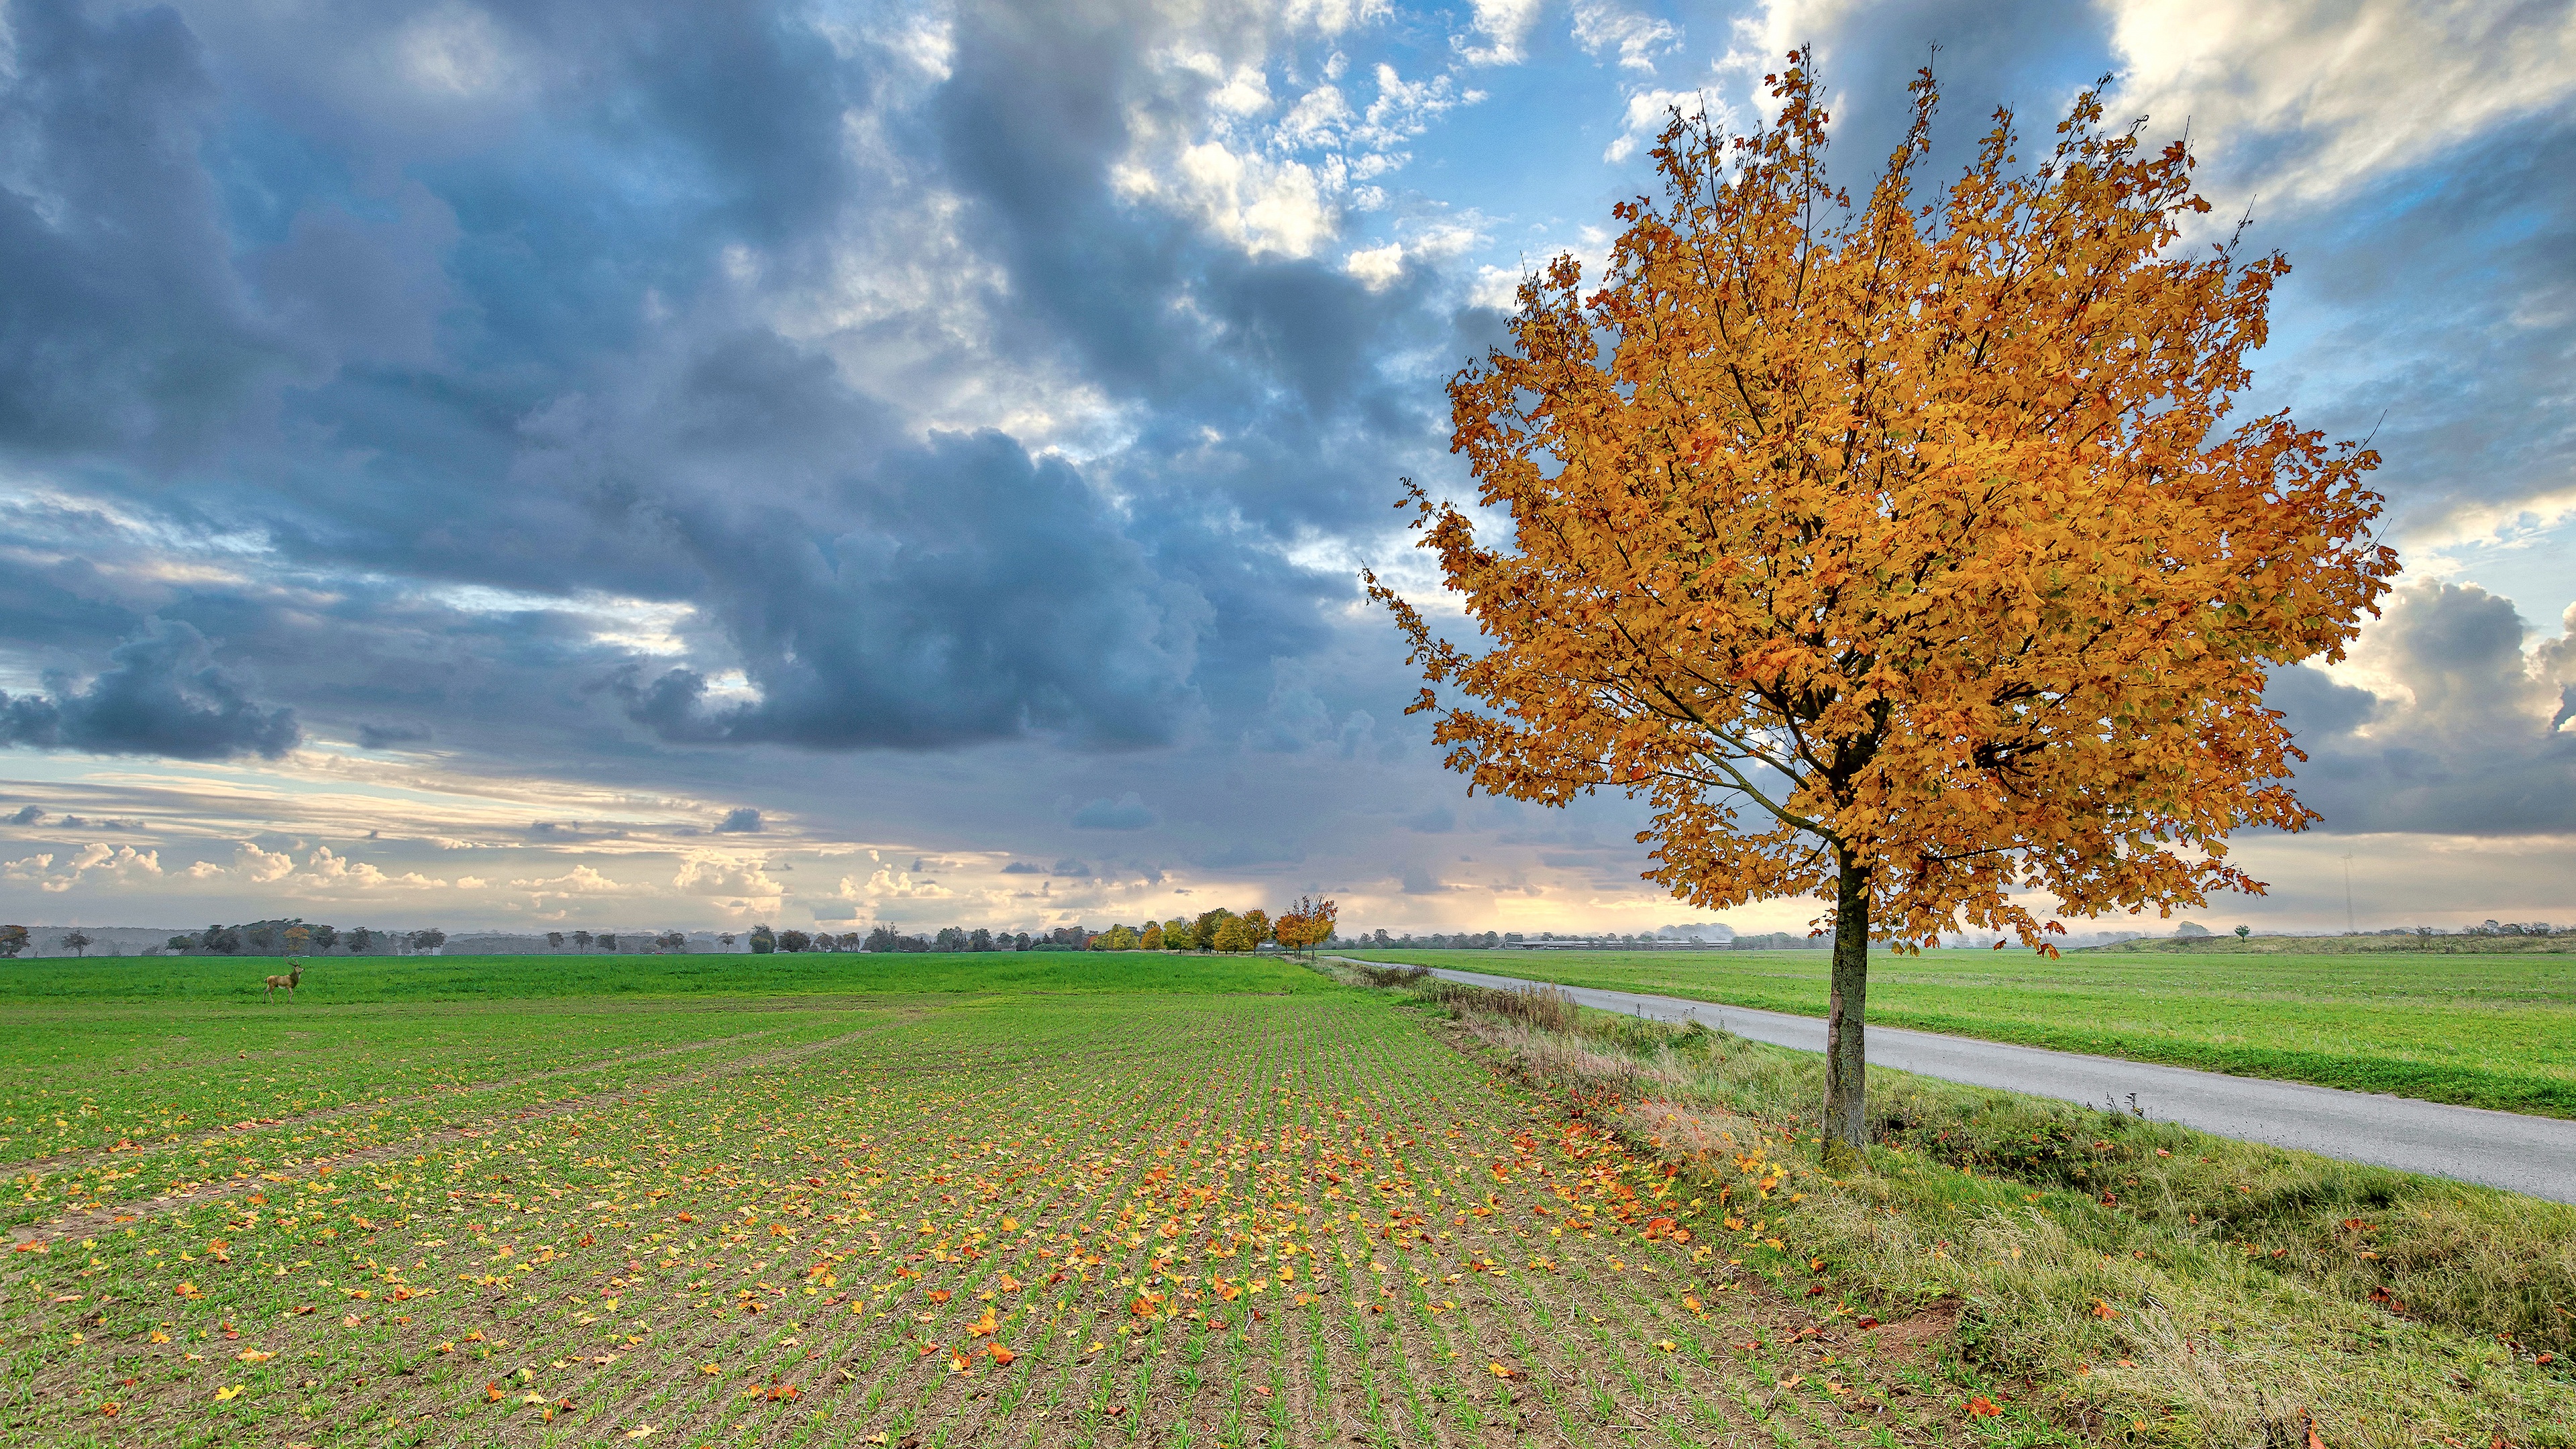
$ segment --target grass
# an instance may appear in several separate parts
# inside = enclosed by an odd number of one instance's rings
[[[1154,953],[996,952],[988,953],[835,953],[465,956],[329,956],[308,958],[296,1001],[312,1006],[365,1002],[532,999],[613,996],[815,996],[1005,992],[1290,992],[1322,989],[1315,974],[1277,956],[1189,956]],[[233,1002],[262,999],[264,976],[285,970],[279,957],[171,956],[0,961],[0,1002]]]
[[[1257,1443],[1924,1443],[1993,1434],[1963,1406],[1997,1387],[1953,1379],[1932,1356],[1763,1291],[1798,1266],[1760,1242],[1719,1252],[1718,1204],[1692,1200],[1660,1165],[1434,1037],[1414,1012],[1312,975],[1287,995],[1244,990],[1246,962],[1111,963],[1161,982],[1194,970],[1211,989],[955,991],[775,1003],[559,999],[528,1004],[524,1023],[479,1000],[386,1004],[96,1003],[267,1063],[320,1055],[291,1106],[404,1087],[441,1094],[448,1125],[362,1144],[288,1137],[183,1199],[151,1200],[152,1173],[54,1209],[0,1278],[0,1443],[57,1445],[626,1443],[1251,1445]],[[16,1094],[119,1070],[136,1046],[103,1027],[36,1049],[23,1029],[1,1034],[0,1087]],[[148,1064],[168,1108],[200,1122],[236,1109],[240,1082],[186,1071],[187,1055]],[[465,1080],[546,1064],[549,1038],[598,1076],[541,1106]],[[639,1061],[760,1019],[772,1035]],[[63,1009],[18,1002],[2,1018],[19,1028]]]
[[[2012,1403],[2038,1420],[2107,1439],[2194,1444],[2306,1445],[2311,1425],[2327,1445],[2571,1444],[2576,1394],[2567,1359],[2576,1328],[2576,1208],[2199,1134],[2175,1126],[1882,1071],[1871,1072],[1873,1148],[1867,1169],[1839,1179],[1823,1173],[1793,1123],[1821,1097],[1821,1059],[1716,1033],[1609,1017],[1432,981],[1395,987],[1458,1014],[1472,1035],[1524,1076],[1637,1144],[1689,1165],[1731,1208],[1722,1226],[1739,1237],[1767,1235],[1816,1266],[1816,1287],[1856,1312],[1894,1315],[1933,1301],[1960,1305],[1959,1348],[1992,1377],[2020,1385]]]
[[[2051,962],[2020,951],[1939,951],[1912,957],[1873,952],[1868,1004],[1870,1021],[2001,1041],[2560,1117],[2576,1117],[2576,956],[2545,954],[2243,955],[2076,953]],[[1825,952],[1548,952],[1368,950],[1365,959],[1453,967],[1571,985],[1647,992],[1818,1016],[1825,1011],[1828,963]]]

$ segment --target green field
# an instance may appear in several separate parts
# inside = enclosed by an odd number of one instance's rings
[[[2317,955],[2082,952],[2051,961],[2020,950],[1935,950],[1912,958],[1873,952],[1868,1003],[1870,1022],[2214,1070],[2562,1117],[2576,1117],[2576,954],[2400,954]],[[1601,952],[1370,950],[1354,959],[1454,967],[1572,985],[1646,992],[1817,1016],[1826,1011],[1828,960],[1825,951]]]
[[[1979,1381],[1908,1340],[1883,1345],[1833,1298],[1786,1298],[1807,1270],[1793,1253],[1720,1227],[1720,1210],[1658,1164],[1441,1040],[1418,1011],[1281,961],[1137,957],[808,959],[758,962],[769,997],[605,994],[601,982],[701,989],[687,957],[588,963],[590,976],[550,976],[528,961],[371,963],[278,1004],[240,993],[249,962],[130,963],[84,977],[120,998],[0,1000],[0,1093],[11,1105],[15,1238],[0,1304],[0,1445],[349,1444],[1630,1444],[1643,1424],[1657,1443],[1924,1444],[1967,1433]],[[869,994],[825,995],[797,966],[870,986]],[[567,993],[499,1002],[505,982]]]

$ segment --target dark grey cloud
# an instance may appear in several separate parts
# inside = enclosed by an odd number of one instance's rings
[[[1042,875],[1047,873],[1046,868],[1028,861],[1012,861],[1003,867],[1001,873],[1007,875]]]
[[[2391,697],[2344,685],[2304,666],[2278,672],[2267,694],[2310,759],[2295,774],[2299,797],[2324,817],[2319,828],[2338,832],[2411,831],[2496,835],[2576,831],[2576,732],[2565,728],[2569,690],[2576,685],[2576,644],[2564,637],[2526,655],[2527,627],[2510,602],[2474,587],[2433,584],[2402,591],[2368,640],[2360,662],[2390,683]]]
[[[1093,799],[1073,812],[1070,823],[1074,829],[1121,831],[1143,830],[1157,823],[1158,815],[1143,803],[1138,792],[1129,791],[1114,800],[1107,798]]]
[[[755,808],[739,807],[732,810],[713,828],[716,833],[759,833],[764,827],[762,812]]]
[[[22,807],[8,817],[9,823],[17,825],[33,825],[42,823],[47,817],[48,812],[40,806],[30,804]]]
[[[362,723],[359,727],[359,742],[362,748],[373,750],[398,749],[405,746],[427,742],[433,738],[434,732],[426,726],[414,724],[388,724]]]
[[[49,678],[46,695],[0,696],[0,742],[16,746],[113,754],[154,754],[189,759],[223,759],[252,754],[275,759],[294,746],[302,737],[291,707],[267,708],[248,698],[238,681],[212,661],[212,646],[197,629],[182,621],[154,620],[144,633],[110,651],[108,667],[80,689],[68,675]]]
[[[10,279],[0,291],[0,449],[39,455],[105,447],[164,462],[195,453],[290,360],[278,337],[259,320],[234,270],[215,186],[201,159],[221,105],[199,42],[173,10],[153,7],[92,16],[68,0],[21,0],[6,13],[12,73],[0,92],[0,275]]]

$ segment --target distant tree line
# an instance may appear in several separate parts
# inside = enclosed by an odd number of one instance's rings
[[[171,936],[165,948],[168,954],[290,956],[321,955],[339,951],[354,955],[429,951],[445,945],[447,933],[434,927],[401,932],[362,927],[343,929],[290,917],[235,925],[212,924],[202,931]]]

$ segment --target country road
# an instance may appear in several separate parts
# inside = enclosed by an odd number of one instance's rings
[[[2576,1204],[2576,1122],[2021,1046],[1898,1028],[1870,1026],[1865,1037],[1870,1064],[1954,1081],[2101,1106],[2110,1101],[2171,1121],[2211,1133],[2492,1186]],[[1559,985],[1582,1006],[1665,1021],[1691,1020],[1748,1038],[1802,1050],[1823,1050],[1823,1019],[1662,996]],[[1548,983],[1486,973],[1434,968],[1442,979],[1504,989]]]

